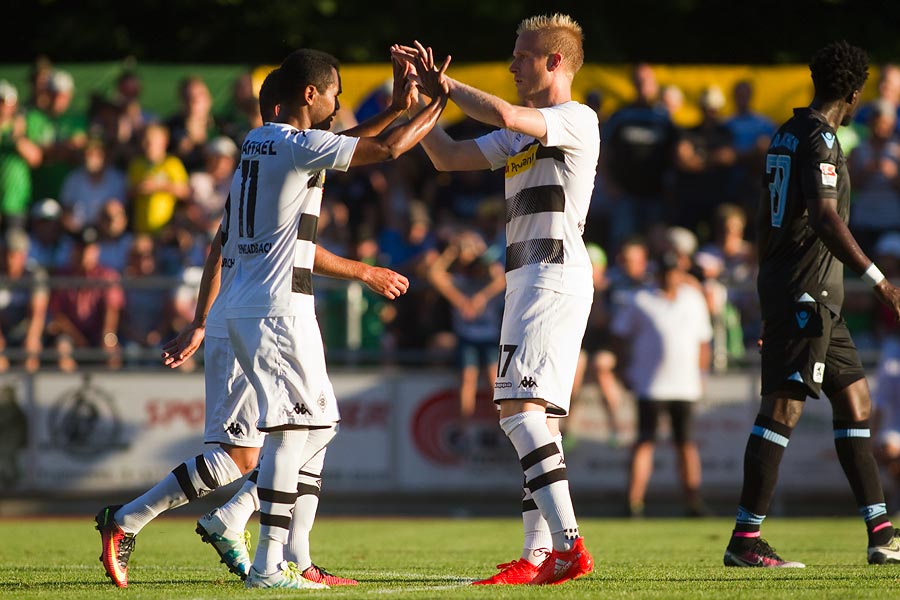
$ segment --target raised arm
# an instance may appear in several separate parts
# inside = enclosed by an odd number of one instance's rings
[[[368,265],[362,262],[340,257],[317,245],[315,255],[313,272],[316,274],[336,278],[360,281],[365,284],[373,291],[392,300],[406,293],[410,284],[406,277],[389,269]]]
[[[405,113],[417,100],[418,95],[415,86],[409,77],[411,70],[411,65],[397,57],[392,56],[393,78],[393,89],[391,103],[385,110],[350,129],[345,130],[341,134],[353,137],[372,137],[380,134],[399,117]]]
[[[448,55],[440,69],[432,70],[418,77],[419,84],[427,95],[432,98],[427,106],[406,123],[390,129],[375,137],[364,137],[359,139],[350,166],[355,166],[381,162],[396,158],[418,144],[436,124],[447,102],[447,90],[444,81],[444,74],[451,60]]]

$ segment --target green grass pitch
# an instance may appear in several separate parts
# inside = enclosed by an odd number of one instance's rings
[[[313,558],[319,565],[335,573],[360,579],[360,587],[313,591],[248,590],[218,562],[214,550],[202,543],[194,532],[193,518],[158,518],[139,535],[130,566],[130,587],[121,591],[107,580],[98,559],[101,545],[91,517],[77,518],[0,519],[0,598],[81,599],[112,598],[155,599],[331,597],[336,598],[461,598],[656,599],[683,598],[747,599],[900,598],[900,565],[876,567],[865,564],[865,533],[860,519],[770,519],[763,534],[784,557],[805,562],[807,569],[764,570],[723,568],[721,560],[732,522],[726,519],[649,519],[645,520],[581,519],[582,532],[597,563],[594,574],[556,587],[471,587],[471,580],[492,574],[494,565],[517,557],[522,527],[517,519],[321,518],[312,535]]]

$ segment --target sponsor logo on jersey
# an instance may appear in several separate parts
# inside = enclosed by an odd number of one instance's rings
[[[263,243],[238,243],[238,252],[243,255],[267,254],[271,251],[273,243],[269,242]]]
[[[819,165],[822,181],[822,185],[828,187],[836,187],[837,179],[836,166],[829,163],[820,163]]]
[[[813,381],[816,383],[823,383],[825,364],[820,362],[815,362],[813,368]]]
[[[835,134],[828,132],[823,132],[821,135],[828,149],[832,149],[835,141]]]
[[[538,145],[536,144],[530,146],[524,151],[512,156],[507,159],[505,174],[506,177],[512,177],[528,170],[535,164]]]

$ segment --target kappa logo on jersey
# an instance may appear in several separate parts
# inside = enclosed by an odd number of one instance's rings
[[[824,363],[816,362],[813,367],[813,381],[816,383],[822,383],[824,378],[824,371],[825,367]]]
[[[494,387],[496,389],[502,389],[511,388],[513,384],[509,381],[496,381]]]
[[[835,135],[829,132],[823,132],[822,137],[828,149],[832,149],[835,141]]]
[[[296,414],[305,415],[312,415],[311,411],[308,409],[304,403],[295,403],[293,409]]]
[[[237,437],[241,437],[245,435],[242,427],[240,423],[234,422],[229,424],[226,431],[232,435]]]
[[[527,389],[531,389],[537,387],[538,385],[534,378],[529,376],[525,376],[519,384],[519,388],[520,387]]]
[[[823,186],[832,187],[836,187],[837,179],[836,166],[829,163],[820,163],[819,166],[821,172],[822,184]]]
[[[323,188],[325,181],[325,171],[324,169],[314,173],[313,173],[307,183],[307,188],[311,189],[314,188]]]
[[[796,312],[795,316],[798,325],[801,329],[805,328],[809,321],[811,314],[808,309],[801,309]]]

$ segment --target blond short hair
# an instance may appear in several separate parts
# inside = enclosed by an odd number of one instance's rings
[[[558,53],[562,55],[565,63],[573,75],[580,69],[584,62],[583,41],[583,32],[581,26],[567,14],[555,13],[551,15],[538,15],[524,19],[519,25],[516,31],[517,35],[527,32],[535,32],[539,34],[539,39],[548,53]]]

